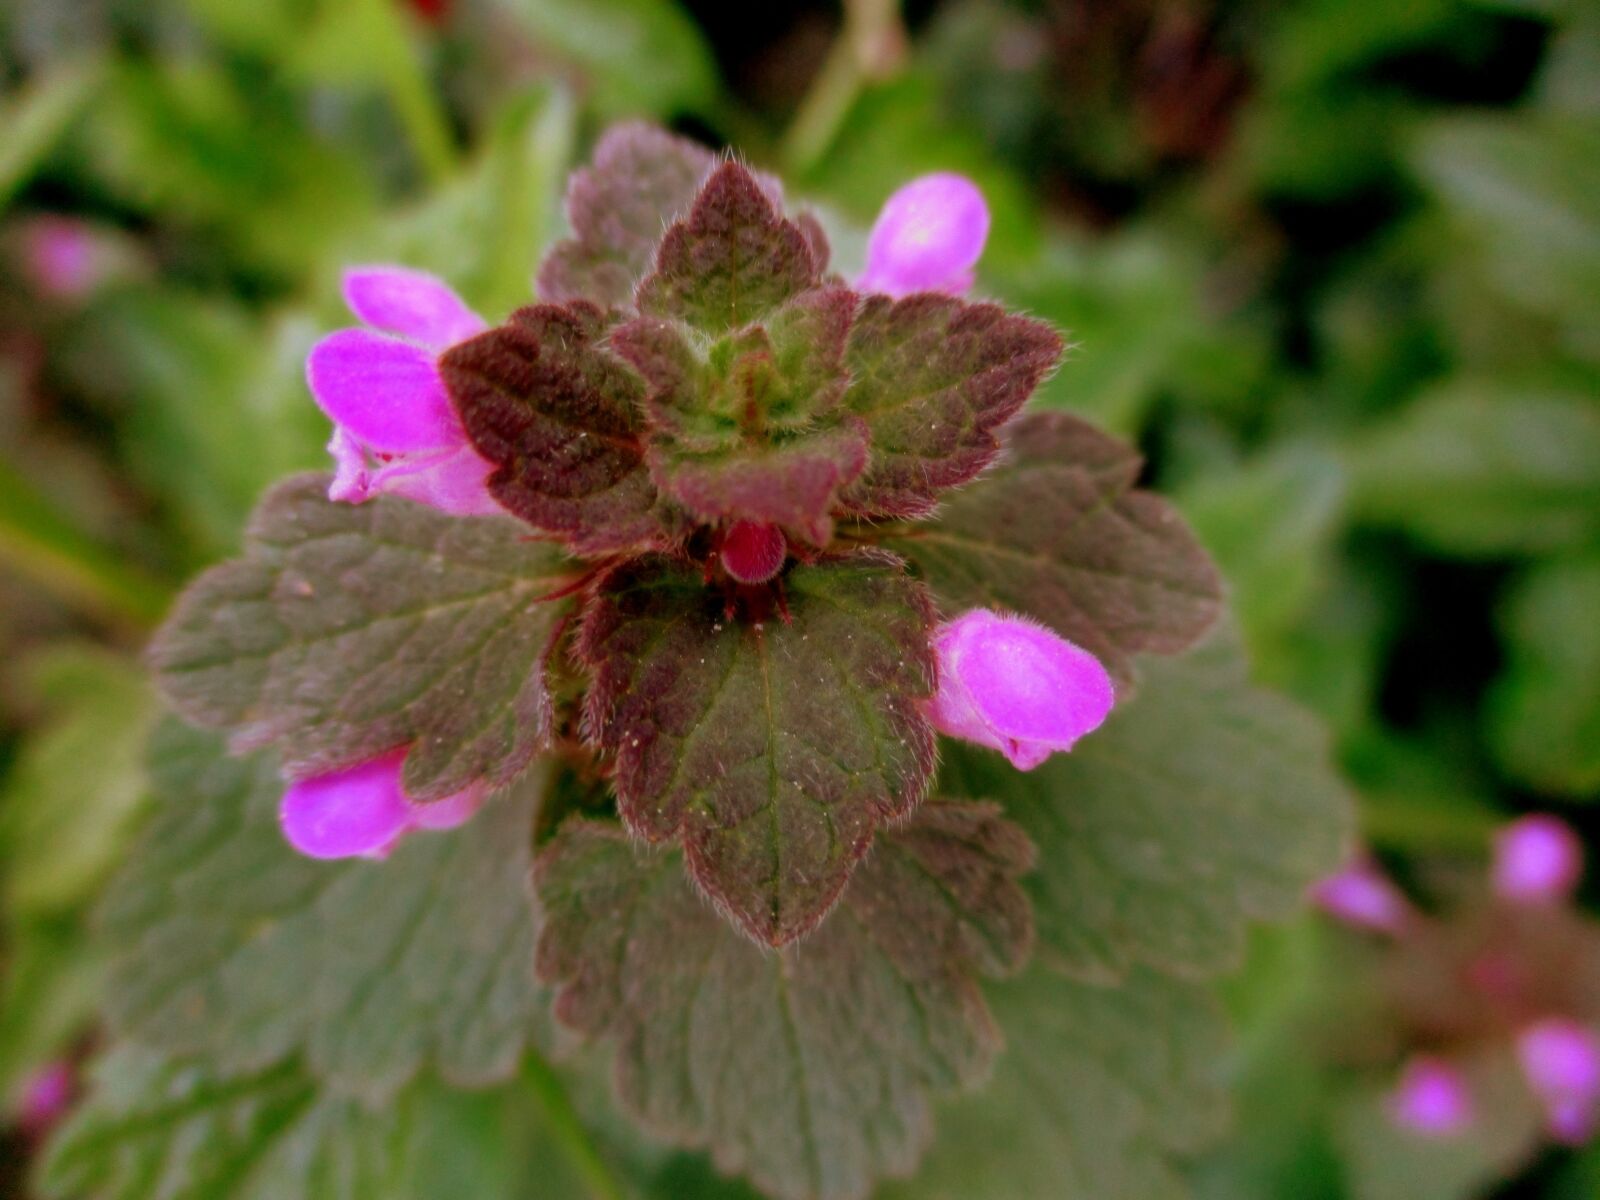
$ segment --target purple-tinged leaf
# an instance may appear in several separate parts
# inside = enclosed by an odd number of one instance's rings
[[[873,446],[871,466],[846,496],[851,509],[868,516],[919,517],[930,513],[941,491],[973,480],[998,455],[997,429],[1014,416],[1060,357],[1063,342],[1048,326],[988,304],[970,304],[945,296],[921,293],[896,301],[883,296],[867,297],[856,316],[845,358],[853,380],[843,403],[870,425]]]
[[[1032,847],[990,806],[930,802],[906,825],[886,834],[851,882],[839,907],[806,942],[774,952],[752,944],[720,918],[691,885],[676,856],[642,853],[615,828],[582,821],[568,825],[537,860],[536,885],[547,917],[538,952],[542,976],[564,985],[555,1004],[558,1017],[584,1033],[615,1038],[614,1079],[621,1101],[650,1129],[681,1144],[708,1146],[722,1170],[748,1174],[761,1189],[784,1200],[847,1200],[865,1196],[877,1177],[909,1172],[930,1140],[930,1094],[972,1086],[985,1076],[1000,1042],[974,976],[1012,973],[1024,963],[1032,933],[1029,911],[1015,877],[1032,865]]]
[[[439,800],[478,782],[505,783],[518,775],[545,741],[551,716],[542,663],[567,606],[540,600],[568,579],[556,550],[527,542],[524,527],[509,518],[456,519],[408,501],[387,497],[359,506],[328,501],[326,477],[302,475],[268,492],[252,520],[243,557],[212,568],[190,585],[157,636],[151,652],[159,684],[177,711],[196,724],[227,731],[235,751],[277,745],[292,773],[303,776],[352,765],[408,744],[404,788],[416,800]]]
[[[107,892],[99,918],[111,952],[106,1014],[115,1033],[176,1055],[200,1055],[218,1069],[253,1071],[292,1055],[301,1055],[311,1072],[345,1092],[385,1099],[426,1065],[453,1083],[479,1085],[514,1074],[530,1036],[542,1036],[546,995],[530,975],[538,915],[529,893],[531,831],[547,773],[537,769],[488,801],[472,821],[458,829],[407,840],[385,861],[320,862],[297,855],[280,836],[277,811],[283,784],[272,756],[228,757],[219,738],[170,721],[158,730],[151,747],[152,811],[143,839]]]
[[[632,832],[653,842],[681,840],[692,875],[754,938],[780,946],[815,926],[835,902],[879,825],[912,812],[925,796],[933,764],[934,736],[917,706],[932,693],[931,609],[925,594],[893,556],[865,552],[792,568],[779,582],[788,615],[728,617],[722,593],[706,587],[698,573],[662,558],[640,559],[619,568],[601,582],[584,617],[578,653],[595,671],[584,718],[590,737],[614,759],[619,811]]]
[[[542,530],[562,538],[575,554],[597,554],[669,542],[683,532],[678,517],[662,504],[644,464],[642,389],[639,379],[604,346],[607,316],[595,306],[579,302],[563,307],[545,304],[520,309],[503,325],[450,350],[440,361],[441,371],[461,419],[478,453],[497,466],[489,481],[490,492],[508,510]]]
[[[645,123],[631,122],[612,127],[596,145],[593,164],[571,175],[565,207],[573,235],[555,246],[540,267],[537,284],[540,299],[556,302],[584,299],[606,306],[630,305],[637,282],[648,271],[655,250],[669,224],[688,209],[716,160],[706,148]]]
[[[653,270],[641,283],[634,299],[643,314],[682,320],[706,333],[717,334],[756,322],[798,294],[820,283],[821,274],[804,230],[783,217],[780,207],[754,174],[739,163],[726,162],[715,168],[685,217],[672,225],[660,243]]]
[[[940,792],[998,800],[1041,849],[1041,867],[1026,882],[1036,906],[1041,960],[1076,978],[1101,983],[1121,981],[1141,964],[1186,978],[1219,974],[1238,966],[1250,922],[1280,919],[1302,905],[1307,887],[1336,869],[1347,850],[1351,811],[1347,794],[1334,771],[1324,730],[1296,705],[1250,685],[1236,637],[1219,635],[1186,656],[1150,662],[1138,695],[1118,706],[1100,730],[1028,774],[1017,772],[997,754],[946,743]]]
[[[1221,585],[1214,567],[1182,519],[1162,497],[1133,488],[1141,463],[1134,450],[1066,413],[1035,413],[1020,419],[1008,432],[1008,457],[993,473],[947,499],[937,521],[884,542],[916,564],[948,616],[979,606],[1028,614],[1097,657],[1122,684],[1132,680],[1134,653],[1174,654],[1197,642],[1215,622],[1222,610]]]

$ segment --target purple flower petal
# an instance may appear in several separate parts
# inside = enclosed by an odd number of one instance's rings
[[[413,828],[434,831],[442,831],[456,828],[470,820],[476,814],[483,800],[483,787],[472,787],[440,800],[427,803],[413,803],[411,807]]]
[[[408,339],[437,352],[484,331],[488,324],[469,308],[451,288],[435,275],[403,267],[376,266],[351,269],[344,274],[343,290],[346,303],[361,321],[379,330]]]
[[[346,329],[327,336],[314,347],[307,361],[307,379],[313,395],[326,414],[362,445],[376,452],[395,453],[457,447],[465,443],[465,435],[452,408],[433,354],[423,348],[361,329]]]
[[[937,291],[961,295],[972,285],[974,267],[983,251],[990,225],[989,212],[980,190],[968,178],[941,172],[916,179],[896,191],[885,204],[870,234],[866,270],[856,284],[862,290],[886,293],[896,297],[919,291]]]
[[[1052,752],[1069,750],[1080,737],[1101,725],[1115,703],[1115,692],[1109,675],[1094,656],[1032,621],[976,608],[940,627],[933,639],[940,667],[940,689],[926,712],[939,731],[1001,750],[1019,769],[1028,770],[1040,765]]]
[[[770,580],[781,570],[787,557],[787,543],[783,532],[775,525],[743,520],[734,523],[727,531],[721,546],[720,554],[723,567],[733,579],[746,584],[758,584]]]
[[[1315,885],[1310,892],[1313,902],[1333,916],[1353,926],[1394,934],[1400,933],[1411,919],[1412,909],[1405,896],[1370,860],[1362,857],[1336,874]]]
[[[75,1087],[74,1073],[71,1063],[63,1059],[47,1063],[30,1076],[23,1088],[16,1112],[16,1120],[26,1134],[33,1136],[42,1135],[64,1115],[71,1103]]]
[[[280,822],[287,841],[299,852],[311,858],[334,859],[358,856],[381,857],[411,826],[413,813],[401,790],[400,775],[407,749],[402,748],[347,769],[321,774],[290,784],[280,804]]]
[[[487,479],[495,468],[468,444],[442,453],[407,456],[384,465],[371,475],[369,494],[389,494],[404,497],[457,516],[504,515],[505,511],[487,491]]]
[[[1498,833],[1494,841],[1494,859],[1491,874],[1494,891],[1503,898],[1516,902],[1533,903],[1559,901],[1568,898],[1576,888],[1583,871],[1583,846],[1578,836],[1564,821],[1549,815],[1531,815],[1511,822]]]
[[[335,474],[329,488],[328,498],[333,501],[360,504],[372,497],[371,474],[366,454],[359,443],[345,428],[336,425],[326,448],[335,461]]]
[[[1570,1019],[1557,1017],[1536,1022],[1523,1030],[1517,1038],[1517,1056],[1530,1088],[1546,1109],[1547,1129],[1559,1141],[1582,1142],[1592,1137],[1600,1120],[1600,1038],[1591,1027]]]
[[[1429,1056],[1416,1056],[1408,1062],[1389,1101],[1390,1115],[1397,1124],[1413,1132],[1430,1137],[1450,1137],[1464,1132],[1473,1122],[1473,1107],[1466,1081],[1457,1069],[1443,1060]]]

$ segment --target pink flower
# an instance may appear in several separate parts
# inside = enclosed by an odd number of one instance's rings
[[[312,858],[333,859],[350,857],[385,858],[404,837],[419,830],[442,830],[457,827],[471,818],[481,804],[484,789],[477,785],[435,802],[414,803],[405,796],[400,775],[408,748],[401,748],[358,765],[291,782],[280,803],[280,823],[287,841],[300,853]]]
[[[1600,1039],[1591,1028],[1566,1018],[1548,1018],[1525,1028],[1517,1038],[1517,1055],[1528,1084],[1545,1109],[1547,1130],[1554,1139],[1569,1144],[1580,1144],[1592,1138],[1600,1125]]]
[[[722,566],[733,579],[746,584],[759,584],[772,579],[782,568],[787,556],[787,544],[784,534],[776,525],[741,520],[734,523],[723,536],[720,552]]]
[[[1069,750],[1078,738],[1100,726],[1116,701],[1111,678],[1095,657],[1034,621],[976,608],[939,627],[933,639],[939,667],[939,690],[926,708],[926,715],[938,731],[999,750],[1020,770],[1031,770],[1057,751]]]
[[[1412,911],[1408,900],[1369,858],[1361,856],[1334,875],[1316,884],[1311,891],[1312,901],[1331,915],[1353,926],[1393,934],[1399,934],[1411,919]]]
[[[107,253],[88,224],[78,220],[56,216],[42,216],[31,222],[23,234],[21,246],[24,270],[34,286],[41,294],[63,301],[82,300],[93,292],[105,279],[110,269]]]
[[[1442,1138],[1461,1134],[1473,1122],[1473,1107],[1466,1081],[1455,1067],[1437,1057],[1418,1055],[1406,1063],[1388,1106],[1391,1117],[1399,1126],[1424,1136]]]
[[[1492,881],[1495,892],[1504,899],[1524,903],[1556,902],[1568,898],[1575,889],[1583,871],[1583,847],[1577,835],[1565,822],[1549,815],[1530,815],[1509,823],[1495,836]]]
[[[65,1060],[55,1060],[39,1068],[27,1081],[22,1091],[15,1118],[23,1132],[30,1137],[41,1136],[51,1128],[66,1111],[72,1101],[75,1085],[73,1067]]]
[[[337,463],[329,499],[359,504],[379,494],[396,494],[456,515],[493,515],[503,511],[485,489],[492,466],[475,452],[454,410],[436,363],[443,350],[484,330],[487,326],[442,280],[424,273],[396,267],[370,267],[350,271],[344,277],[344,296],[351,310],[369,327],[337,331],[316,344],[307,360],[307,382],[320,407],[336,424],[328,449]]]
[[[981,192],[971,181],[957,174],[939,173],[920,177],[897,190],[883,206],[869,238],[866,270],[856,283],[859,289],[898,297],[923,290],[959,295],[972,287],[975,265],[983,251],[990,225],[990,216]]]

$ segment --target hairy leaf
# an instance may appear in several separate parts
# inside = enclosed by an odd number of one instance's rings
[[[933,764],[933,733],[915,706],[932,692],[934,669],[929,643],[931,613],[925,594],[892,556],[866,552],[795,568],[782,578],[788,617],[726,616],[724,598],[691,570],[660,558],[634,560],[603,580],[585,615],[579,653],[596,670],[585,713],[586,730],[603,751],[616,756],[615,782],[620,813],[631,831],[651,841],[680,840],[693,878],[756,938],[780,945],[813,928],[837,898],[880,823],[911,813],[925,795]]]
[[[1185,976],[1211,975],[1238,964],[1248,920],[1281,917],[1299,903],[1307,885],[1338,867],[1349,826],[1348,801],[1329,761],[1327,739],[1317,723],[1292,704],[1250,686],[1235,638],[1219,636],[1186,657],[1151,664],[1138,697],[1117,709],[1103,728],[1030,774],[1017,773],[989,752],[952,746],[940,786],[959,793],[998,799],[1040,847],[1043,867],[1030,880],[1044,959],[1075,977],[1096,981],[1119,980],[1138,962]]]
[[[91,1096],[79,1106],[48,1149],[41,1173],[41,1192],[52,1200],[364,1200],[437,1200],[445,1196],[470,1196],[475,1200],[510,1200],[526,1196],[527,1179],[538,1176],[540,1200],[579,1200],[590,1195],[564,1161],[544,1122],[518,1090],[508,1087],[483,1095],[458,1094],[421,1079],[384,1105],[372,1107],[319,1086],[301,1067],[289,1061],[241,1075],[223,1075],[196,1061],[170,1060],[138,1047],[123,1046],[98,1062]]]
[[[987,989],[1008,1044],[987,1087],[941,1111],[938,1139],[915,1179],[883,1189],[880,1200],[974,1200],[980,1196],[1018,1200],[1182,1200],[1190,1194],[1175,1158],[1204,1146],[1223,1132],[1229,1106],[1217,1078],[1225,1041],[1222,1022],[1210,997],[1202,989],[1138,969],[1114,989],[1074,983],[1036,965],[1024,977]]]
[[[505,784],[524,768],[546,739],[551,713],[542,664],[565,607],[539,600],[565,582],[557,552],[528,543],[518,523],[497,517],[462,520],[404,500],[382,499],[361,506],[328,501],[325,476],[299,476],[268,492],[252,520],[243,557],[210,569],[188,588],[156,639],[151,652],[159,683],[176,710],[198,725],[226,730],[236,752],[277,744],[288,768],[298,776],[345,766],[411,743],[404,776],[407,792],[419,801],[444,797],[478,780]]]
[[[450,349],[440,360],[440,368],[456,408],[477,451],[496,466],[488,487],[499,503],[538,528],[560,536],[576,554],[599,554],[668,540],[679,532],[673,515],[664,509],[644,465],[641,382],[602,344],[609,317],[592,304],[578,302],[562,307],[546,304],[521,308],[503,325]]]
[[[1009,458],[989,476],[948,499],[937,522],[886,541],[919,568],[949,616],[970,607],[991,607],[1029,614],[1098,657],[1120,681],[1130,680],[1134,652],[1176,653],[1198,641],[1221,612],[1221,584],[1210,561],[1171,506],[1157,495],[1133,489],[1141,461],[1130,448],[1066,413],[1038,413],[1023,417],[1008,432]]]
[[[277,827],[276,807],[283,788],[269,756],[229,759],[215,737],[168,723],[151,746],[155,812],[144,839],[108,892],[101,919],[115,957],[107,998],[108,1018],[118,1033],[176,1054],[202,1054],[221,1068],[252,1070],[299,1051],[316,1075],[373,1098],[392,1093],[428,1061],[451,1080],[478,1082],[505,1077],[514,1070],[544,998],[529,976],[535,924],[527,887],[533,814],[543,783],[539,774],[490,799],[474,820],[455,832],[415,834],[386,861],[319,862],[300,857],[286,845]]]
[[[863,1197],[877,1176],[909,1172],[930,1138],[929,1092],[973,1085],[984,1076],[1000,1043],[973,975],[1014,971],[1025,960],[1031,931],[1027,903],[1014,879],[1033,861],[1029,843],[990,806],[928,803],[908,825],[884,836],[831,917],[805,943],[774,952],[754,945],[723,921],[691,887],[677,857],[640,852],[615,828],[580,822],[569,824],[539,859],[536,880],[549,918],[539,948],[540,973],[562,983],[557,1014],[582,1032],[616,1038],[615,1081],[620,1098],[649,1128],[678,1142],[709,1147],[722,1170],[747,1173],[762,1189],[784,1199]]]
[[[636,283],[648,271],[653,253],[668,225],[689,207],[715,160],[705,148],[640,121],[613,126],[596,145],[593,165],[574,172],[569,183],[565,210],[574,235],[555,246],[539,269],[537,284],[540,298],[556,302],[584,299],[609,307],[631,304]]]
[[[940,492],[974,479],[1000,452],[995,431],[1017,412],[1060,357],[1063,342],[1055,332],[1040,322],[1007,313],[991,304],[968,304],[950,297],[923,293],[895,301],[883,296],[867,297],[851,331],[846,360],[853,379],[844,403],[869,423],[874,451],[870,468],[849,494],[850,507],[865,515],[911,517],[929,514]]]
[[[793,297],[820,283],[820,271],[805,230],[785,219],[776,200],[753,173],[736,162],[724,162],[713,171],[685,217],[672,225],[661,242],[652,273],[641,282],[636,299],[642,314],[680,319],[707,333],[721,333],[759,320]]]

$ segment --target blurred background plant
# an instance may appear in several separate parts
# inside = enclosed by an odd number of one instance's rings
[[[234,547],[261,486],[293,468],[322,466],[326,430],[301,381],[305,349],[338,320],[337,273],[352,261],[396,261],[439,272],[491,318],[526,300],[538,251],[560,229],[560,182],[597,130],[618,115],[644,114],[778,170],[823,212],[847,268],[879,203],[914,173],[958,169],[981,183],[995,217],[978,287],[1061,325],[1076,347],[1041,397],[1136,440],[1225,568],[1258,677],[1299,697],[1330,723],[1374,853],[1423,903],[1458,908],[1459,878],[1486,862],[1491,831],[1525,811],[1558,811],[1596,847],[1600,790],[1600,7],[1578,0],[931,0],[768,3],[727,19],[707,0],[8,0],[0,14],[0,1088],[14,1119],[0,1159],[0,1193],[16,1196],[63,1071],[91,1048],[100,971],[87,914],[141,813],[140,745],[154,713],[137,652],[179,579]],[[1573,1200],[1600,1195],[1600,1154],[1510,1137],[1525,1096],[1490,1114],[1504,1138],[1409,1139],[1373,1105],[1396,1075],[1333,1045],[1351,1010],[1383,1005],[1379,970],[1358,937],[1311,918],[1265,937],[1227,993],[1240,1033],[1227,1068],[1240,1090],[1238,1133],[1192,1169],[1201,1196],[1445,1200],[1488,1194]],[[459,1144],[511,1146],[473,1195],[511,1195],[531,1149],[468,1098],[440,1118]],[[623,1154],[650,1195],[741,1196],[692,1158]]]

